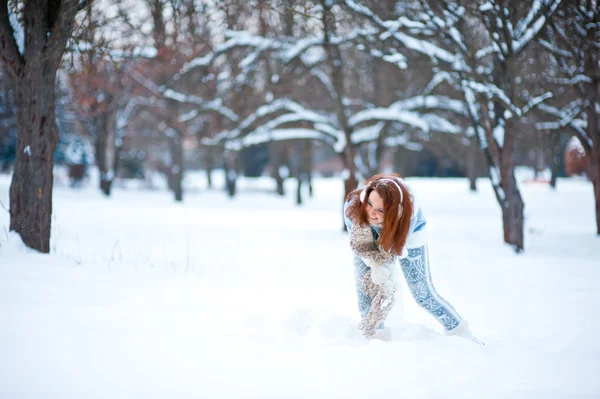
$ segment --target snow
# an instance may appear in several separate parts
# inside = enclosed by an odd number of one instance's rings
[[[493,136],[499,146],[502,147],[504,146],[505,128],[504,120],[502,119],[501,118],[493,129]]]
[[[395,107],[390,107],[388,108],[376,108],[368,109],[358,112],[353,116],[349,118],[348,122],[350,126],[355,126],[361,123],[374,120],[382,120],[395,121],[416,127],[426,132],[429,132],[429,126],[421,117],[417,112],[403,111]]]
[[[584,148],[581,142],[577,136],[573,136],[569,141],[565,149],[565,152],[569,152],[573,151],[577,152],[581,157],[586,156],[586,153]]]
[[[17,45],[20,54],[24,56],[25,46],[25,36],[24,32],[23,27],[19,21],[17,15],[13,11],[11,6],[7,5],[9,16],[9,23],[13,30],[13,36]]]
[[[260,144],[276,141],[306,139],[320,140],[328,144],[333,147],[336,143],[332,137],[317,130],[301,128],[283,128],[281,129],[258,129],[249,133],[249,134],[237,139],[231,140],[225,142],[225,147],[231,150],[238,151],[244,148]]]
[[[545,25],[547,21],[547,17],[551,16],[561,2],[561,0],[544,0],[543,2],[540,0],[535,0],[525,22],[521,26],[526,27],[522,34],[518,33],[524,29],[520,29],[518,24],[518,32],[516,32],[512,44],[512,49],[514,53],[519,53],[538,33]],[[533,14],[537,14],[537,7],[541,7],[541,3],[548,8],[545,15],[540,16],[535,22],[530,23]]]
[[[537,398],[594,397],[599,396],[598,367],[600,323],[595,316],[600,297],[598,289],[600,250],[595,232],[591,183],[581,180],[559,179],[557,192],[539,184],[521,184],[526,207],[525,253],[518,255],[502,242],[501,215],[488,180],[478,181],[479,193],[470,193],[465,179],[407,179],[428,217],[433,278],[437,288],[470,322],[474,333],[487,344],[483,348],[460,338],[444,336],[435,321],[416,306],[404,288],[388,322],[393,335],[392,342],[364,341],[354,333],[358,315],[355,305],[352,258],[341,225],[342,179],[314,179],[315,196],[302,207],[294,206],[294,181],[286,181],[288,197],[275,196],[272,179],[239,179],[237,197],[229,200],[222,191],[207,191],[204,177],[187,173],[185,203],[175,203],[167,190],[133,190],[116,186],[108,199],[94,187],[70,190],[59,179],[54,186],[51,255],[40,255],[23,247],[16,233],[8,233],[9,213],[0,212],[0,398],[236,398],[247,397],[274,398],[430,398],[434,397]],[[0,200],[7,205],[10,180],[0,175]],[[223,186],[223,175],[214,174],[216,187]]]

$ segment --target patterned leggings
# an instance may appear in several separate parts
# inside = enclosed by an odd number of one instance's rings
[[[447,331],[454,329],[458,326],[462,318],[450,304],[436,292],[431,280],[427,247],[426,245],[416,248],[408,248],[408,257],[400,259],[401,267],[411,293],[417,304],[437,319]],[[355,266],[356,288],[358,299],[358,306],[363,321],[367,318],[373,301],[373,292],[367,292],[368,290],[363,290],[363,280],[366,274],[370,269],[359,257],[355,256],[354,259]],[[382,327],[382,324],[377,327]]]

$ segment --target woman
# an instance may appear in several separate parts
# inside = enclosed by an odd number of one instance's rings
[[[397,286],[394,262],[398,259],[412,295],[418,304],[440,322],[447,334],[456,335],[481,343],[471,333],[466,322],[447,301],[438,294],[433,286],[430,273],[425,232],[426,221],[420,208],[414,202],[405,182],[397,174],[387,175],[379,174],[365,181],[363,185],[349,194],[344,205],[345,222],[350,233],[350,245],[354,253],[354,258],[358,304],[362,319],[359,328],[364,336],[388,339],[383,328],[383,323],[394,303],[394,296]]]

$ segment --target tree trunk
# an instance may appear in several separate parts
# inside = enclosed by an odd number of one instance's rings
[[[284,151],[285,147],[284,148],[285,143],[277,142],[270,142],[269,145],[269,150],[270,162],[272,171],[272,175],[276,183],[276,193],[281,196],[285,195],[284,183],[284,179],[281,174],[280,170],[284,163],[285,157]]]
[[[600,235],[600,184],[597,179],[593,181],[593,185],[595,200],[596,221],[597,227],[597,235]],[[595,163],[597,177],[600,173],[600,157],[596,156]]]
[[[71,36],[79,2],[72,0],[64,0],[59,2],[37,1],[32,0],[21,3],[22,18],[15,23],[22,25],[24,39],[21,52],[16,42],[13,28],[9,20],[8,1],[0,1],[0,61],[16,86],[15,91],[15,100],[17,107],[17,137],[15,166],[10,188],[10,231],[16,231],[27,246],[47,254],[50,248],[54,153],[58,139],[58,130],[55,120],[55,92],[56,72],[58,68],[68,40]]]
[[[302,186],[303,178],[301,174],[300,173],[297,177],[297,181],[296,200],[296,204],[298,205],[302,205],[303,202],[302,197]]]
[[[236,188],[237,170],[236,159],[234,153],[229,153],[225,155],[225,160],[224,164],[225,170],[226,190],[229,197],[233,198],[236,194]]]
[[[587,98],[590,102],[587,112],[587,134],[591,142],[591,150],[589,155],[590,167],[590,177],[592,181],[594,189],[597,235],[600,235],[600,110],[600,67],[598,63],[598,59],[597,40],[600,29],[600,13],[598,10],[597,2],[590,1],[586,3],[588,15],[593,15],[593,20],[589,21],[587,28],[586,37],[590,47],[585,51],[584,66],[585,74],[591,78],[591,84],[586,86]]]
[[[214,158],[211,149],[207,149],[205,152],[205,162],[206,168],[208,190],[213,188],[212,172],[214,167]]]
[[[313,160],[313,144],[312,140],[306,140],[303,147],[303,158],[302,156],[303,161],[302,165],[306,176],[306,180],[308,185],[308,189],[309,197],[312,198],[313,196],[312,174]]]
[[[330,36],[335,34],[335,17],[332,11],[332,5],[329,1],[321,0],[321,4],[323,8],[322,17],[324,47],[327,53],[327,63],[331,71],[331,75],[332,85],[335,91],[334,104],[337,120],[346,140],[346,146],[341,156],[347,175],[344,180],[344,202],[350,192],[356,188],[358,183],[356,176],[357,172],[357,168],[355,162],[357,151],[356,147],[352,144],[352,137],[353,128],[349,126],[348,113],[343,101],[345,91],[344,74],[344,62],[341,51],[336,44],[332,44],[330,40]],[[343,231],[348,230],[343,219],[342,219]]]
[[[284,180],[281,175],[280,172],[279,167],[274,168],[274,178],[276,182],[276,193],[281,196],[285,196],[284,184]]]
[[[467,157],[466,168],[470,191],[477,192],[477,185],[476,183],[477,179],[478,167],[477,156],[480,150],[477,141],[475,137],[470,137],[469,140],[470,143],[467,149]]]
[[[597,235],[600,235],[600,132],[598,132],[598,117],[592,106],[588,111],[588,131],[589,137],[591,137],[593,141],[592,145],[592,149],[590,153],[590,178],[593,184],[595,203],[596,222],[597,230]]]
[[[501,184],[505,197],[505,202],[501,204],[503,217],[504,237],[504,241],[509,244],[514,246],[515,252],[521,252],[524,248],[524,203],[518,188],[516,179],[514,174],[515,166],[516,135],[514,127],[514,120],[508,119],[505,125],[505,135],[503,151],[502,152],[500,173],[501,175]]]
[[[170,186],[173,192],[175,201],[180,202],[183,200],[183,191],[182,187],[183,171],[183,161],[184,163],[183,155],[182,138],[179,130],[172,129],[172,133],[169,137],[169,147],[171,154],[172,164],[169,171],[169,178],[171,182]]]
[[[113,168],[115,160],[115,146],[116,124],[113,119],[115,113],[107,111],[98,116],[98,120],[96,136],[96,161],[100,175],[100,189],[106,196],[110,196],[113,181],[115,176]]]
[[[38,65],[24,66],[24,72],[18,83],[16,93],[17,115],[17,136],[16,161],[10,188],[10,230],[19,233],[25,245],[44,253],[49,253],[52,205],[54,153],[58,139],[58,129],[55,122],[55,89],[54,76],[44,76]]]
[[[504,241],[513,246],[516,252],[521,252],[524,248],[524,203],[514,180],[512,183],[502,185],[505,189],[506,201],[502,209],[504,236]]]
[[[550,134],[550,152],[551,150],[550,166],[551,172],[550,185],[553,190],[556,190],[557,179],[560,171],[561,148],[560,143],[560,133],[554,133],[546,132],[546,134]]]

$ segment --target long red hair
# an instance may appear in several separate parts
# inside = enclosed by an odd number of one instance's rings
[[[382,198],[384,205],[384,218],[381,231],[377,243],[380,248],[385,251],[397,255],[401,254],[406,242],[409,230],[411,218],[413,213],[413,202],[409,191],[398,175],[394,173],[389,175],[383,174],[378,174],[366,180],[363,185],[348,194],[346,201],[352,200],[346,211],[346,216],[350,218],[353,223],[358,223],[362,226],[369,225],[367,210],[367,200],[372,191],[376,191]],[[363,190],[365,191],[364,202],[361,202],[360,197]],[[402,203],[400,204],[400,194],[398,187],[402,190]],[[399,218],[399,204],[401,207],[401,214]],[[391,181],[389,180],[394,180],[398,186]]]

